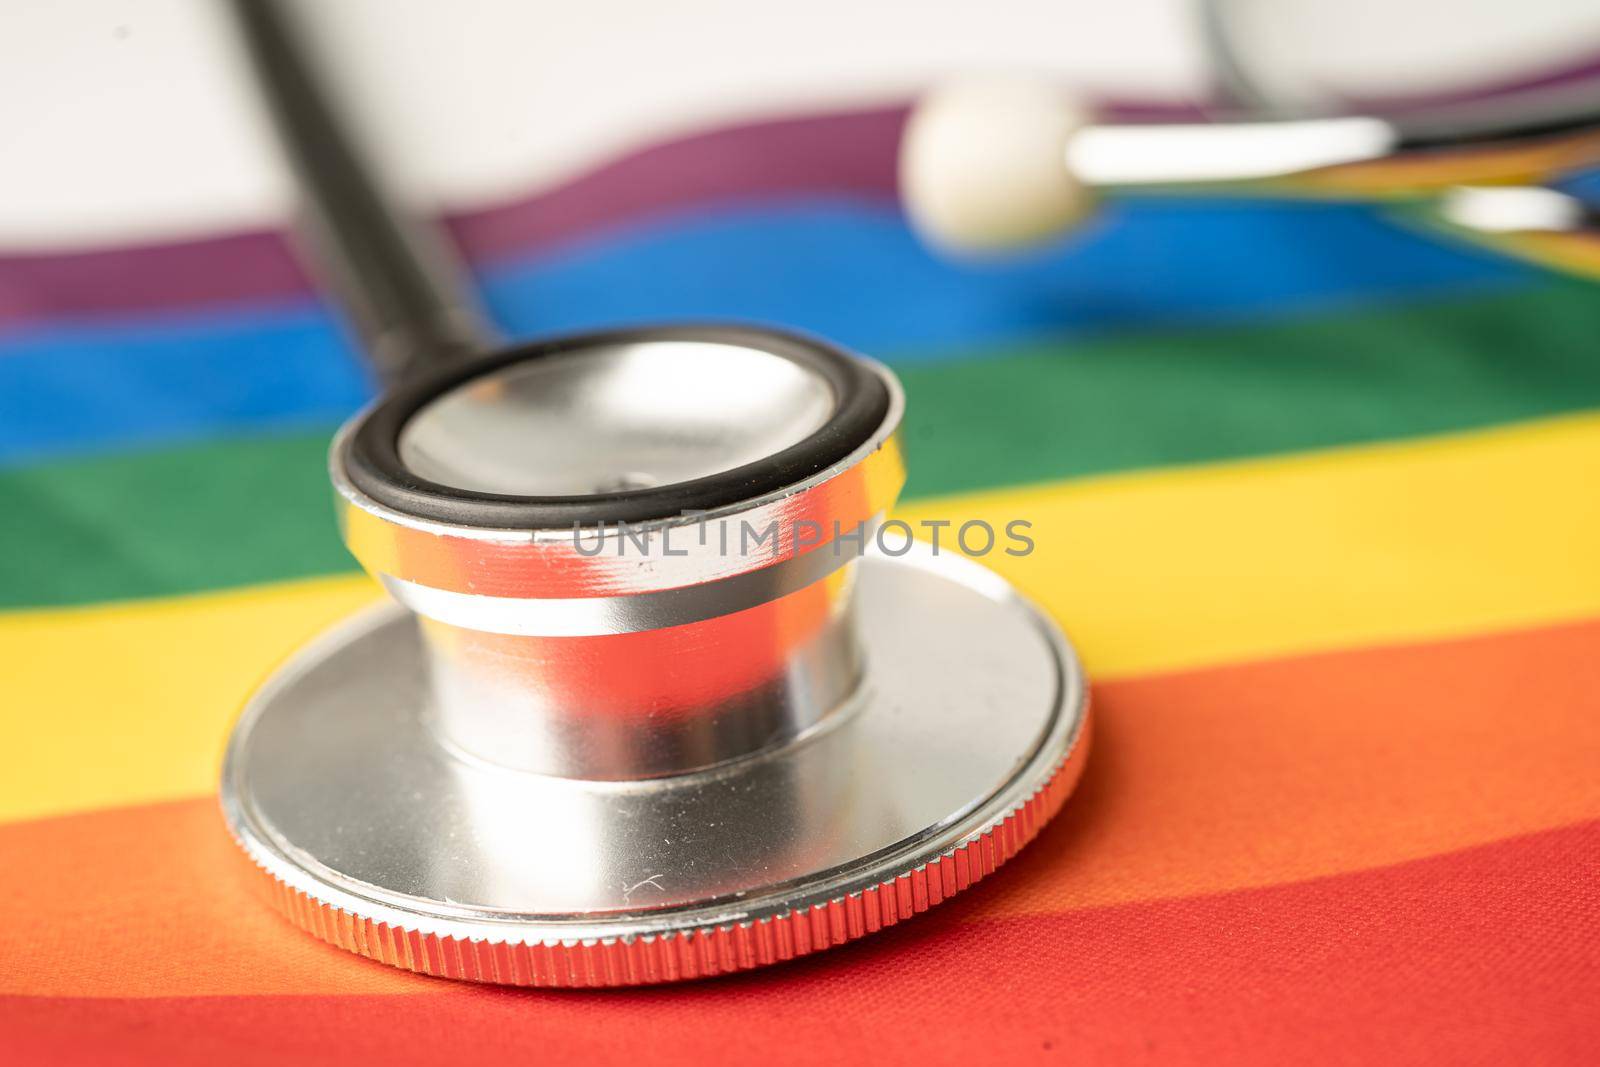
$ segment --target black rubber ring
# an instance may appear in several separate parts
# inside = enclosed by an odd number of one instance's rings
[[[849,456],[878,431],[888,410],[891,395],[881,376],[865,363],[817,339],[760,327],[737,325],[667,325],[570,335],[539,340],[449,366],[391,391],[344,440],[343,467],[352,485],[378,503],[404,514],[445,523],[504,529],[542,529],[659,519],[736,504],[802,481]],[[697,341],[743,346],[780,356],[819,373],[834,392],[834,408],[828,419],[803,441],[749,464],[696,479],[653,487],[577,496],[524,496],[489,493],[443,485],[418,476],[401,461],[398,442],[406,423],[426,405],[469,380],[512,364],[587,348],[653,341]]]

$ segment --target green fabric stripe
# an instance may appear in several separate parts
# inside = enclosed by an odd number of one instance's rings
[[[1046,343],[988,354],[985,359],[901,366],[910,399],[906,436],[914,475],[907,495],[923,496],[1096,473],[1232,458],[1458,430],[1600,405],[1599,293],[1582,283],[1556,280],[1513,293],[1261,326]],[[0,473],[0,606],[55,605],[149,596],[344,571],[352,566],[334,534],[324,463],[328,430],[65,462]]]
[[[331,429],[293,435],[225,441],[172,449],[84,459],[0,472],[0,606],[56,605],[162,595],[344,571],[355,566],[337,537],[325,458]]]
[[[1250,327],[1038,345],[1013,351],[1004,359],[897,368],[908,390],[907,446],[914,477],[908,492],[926,495],[1124,470],[1246,457],[1462,430],[1600,406],[1600,287],[1561,279],[1506,295],[1482,296]]]

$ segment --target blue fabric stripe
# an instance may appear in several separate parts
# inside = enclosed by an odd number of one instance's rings
[[[1554,187],[1591,204],[1600,204],[1600,168],[1583,170],[1572,173],[1553,183]]]
[[[850,201],[808,200],[727,208],[626,229],[534,261],[501,265],[484,280],[493,313],[516,335],[652,320],[726,318],[773,322],[816,332],[869,353],[903,361],[974,356],[983,346],[1082,332],[1181,326],[1516,282],[1535,276],[1532,269],[1467,246],[1451,246],[1396,227],[1360,205],[1232,200],[1196,202],[1150,199],[1116,204],[1067,247],[1005,263],[954,265],[925,253],[892,208]],[[196,438],[338,419],[369,397],[372,388],[358,358],[325,310],[311,305],[215,309],[199,314],[33,330],[0,342],[0,462],[25,462],[65,453]]]

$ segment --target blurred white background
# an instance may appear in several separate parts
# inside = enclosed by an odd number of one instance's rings
[[[719,123],[813,110],[903,101],[939,78],[957,73],[1017,71],[1052,74],[1092,95],[1158,102],[1204,97],[1208,77],[1191,0],[813,0],[798,4],[723,0],[589,0],[559,4],[513,0],[299,0],[303,19],[336,62],[337,88],[365,128],[381,136],[374,148],[402,187],[429,202],[457,208],[524,195],[632,147]],[[233,50],[222,5],[213,0],[6,0],[0,6],[0,251],[106,244],[278,224],[289,210],[290,188]],[[1324,87],[1390,90],[1459,82],[1488,72],[1569,63],[1600,36],[1600,0],[1221,0],[1244,14],[1252,41],[1266,42],[1276,68]]]
[[[381,157],[406,188],[448,205],[468,205],[525,194],[626,148],[720,122],[814,109],[904,100],[936,76],[953,71],[1025,68],[1060,73],[1095,91],[1143,98],[1182,97],[1197,86],[1201,71],[1182,0],[1012,0],[988,6],[965,0],[809,0],[802,4],[753,3],[748,0],[592,0],[561,4],[502,0],[340,0],[302,6],[303,20],[337,60],[339,89],[366,128],[382,133]],[[46,247],[170,236],[275,223],[288,209],[290,188],[233,53],[222,7],[211,0],[4,0],[0,31],[0,248]]]

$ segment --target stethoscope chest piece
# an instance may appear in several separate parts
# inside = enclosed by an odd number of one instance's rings
[[[1085,687],[1072,651],[1052,624],[978,563],[921,547],[883,552],[878,531],[905,478],[898,437],[903,398],[890,372],[811,340],[754,329],[683,327],[582,336],[528,345],[436,374],[361,414],[335,440],[331,465],[347,545],[395,601],[357,616],[300,654],[250,700],[231,740],[221,788],[227,823],[284,912],[307,931],[359,954],[429,974],[529,986],[618,986],[713,975],[807,955],[904,920],[983,878],[1034,836],[1076,785],[1088,745]]]

